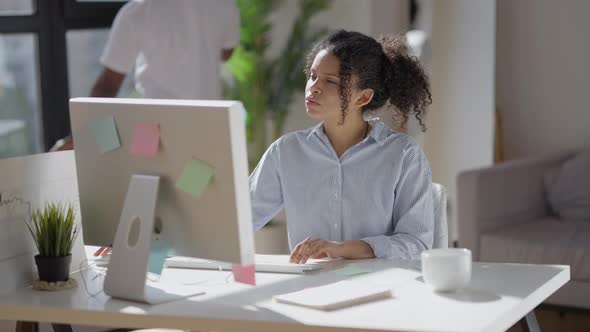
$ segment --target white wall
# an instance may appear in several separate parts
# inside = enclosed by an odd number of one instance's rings
[[[449,207],[449,240],[457,240],[456,207],[456,175],[463,170],[492,164],[493,151],[494,95],[495,21],[495,1],[485,0],[447,0],[445,1],[434,1],[432,29],[432,41],[431,78],[433,101],[427,120],[428,130],[424,136],[424,149],[430,161],[433,174],[433,180],[444,185],[448,189]]]
[[[497,57],[497,104],[502,116],[505,154],[506,159],[522,158],[530,155],[555,152],[564,149],[590,145],[590,110],[588,99],[590,92],[588,80],[590,76],[590,36],[590,21],[587,16],[590,11],[590,0],[517,0],[498,0]]]

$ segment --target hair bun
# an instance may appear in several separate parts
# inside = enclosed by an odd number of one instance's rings
[[[385,71],[385,84],[389,89],[389,103],[395,106],[399,109],[403,119],[402,123],[406,122],[410,114],[413,114],[417,119],[423,130],[425,130],[425,126],[423,120],[428,107],[432,102],[428,78],[422,68],[418,59],[410,54],[410,51],[404,34],[399,34],[395,36],[388,34],[379,36],[378,40],[382,47],[385,56],[388,60],[389,66]]]
[[[384,53],[387,58],[392,62],[396,57],[405,56],[405,57],[409,56],[409,49],[407,45],[407,41],[405,35],[400,33],[396,35],[388,34],[381,34],[378,39],[378,41],[381,45]]]

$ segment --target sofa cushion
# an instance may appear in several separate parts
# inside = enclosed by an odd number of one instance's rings
[[[481,234],[480,251],[480,260],[490,262],[530,263],[535,264],[547,264],[570,265],[571,279],[581,281],[590,281],[590,222],[571,222],[549,217],[526,223],[514,224]]]
[[[559,167],[551,169],[545,174],[545,187],[547,194],[547,198],[552,211],[561,219],[569,221],[590,221],[590,174],[588,174],[590,167],[590,149],[579,153],[575,156],[565,162]]]

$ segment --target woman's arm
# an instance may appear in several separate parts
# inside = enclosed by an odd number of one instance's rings
[[[395,258],[414,259],[419,258],[421,251],[432,248],[434,227],[432,186],[431,171],[426,157],[417,144],[413,144],[408,148],[401,174],[395,190],[395,199],[393,209],[393,215],[394,233],[389,236],[385,235],[363,238],[362,240],[369,244],[377,258]]]
[[[269,221],[283,208],[283,199],[278,160],[278,140],[269,147],[250,176],[249,181],[252,210],[252,216],[254,231],[261,229]]]

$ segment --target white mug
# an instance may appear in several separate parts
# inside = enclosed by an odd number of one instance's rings
[[[443,248],[439,249],[433,249],[422,252],[421,257],[422,273],[424,282],[433,288],[433,290],[441,292],[449,292],[464,288],[469,284],[471,277],[472,256],[470,249],[460,248]]]

